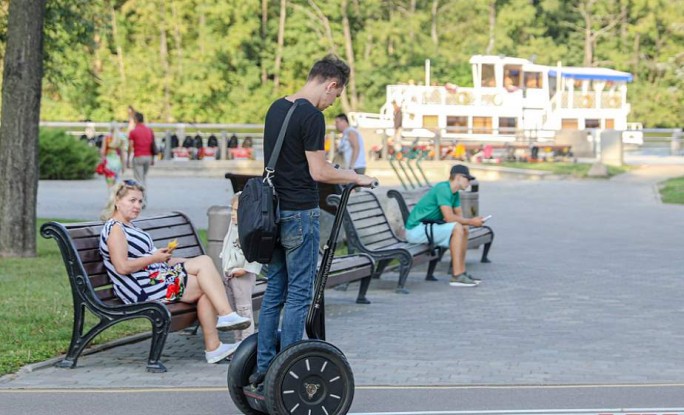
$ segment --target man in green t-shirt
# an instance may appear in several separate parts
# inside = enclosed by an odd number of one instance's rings
[[[411,212],[406,224],[406,237],[408,242],[415,243],[428,243],[430,237],[434,245],[451,249],[453,277],[450,282],[450,286],[463,287],[473,287],[478,285],[480,281],[465,271],[465,261],[468,239],[468,226],[481,227],[484,222],[482,217],[467,218],[463,217],[460,201],[459,191],[468,188],[471,180],[476,179],[470,173],[468,167],[461,165],[454,165],[451,170],[449,180],[438,183],[417,203]]]

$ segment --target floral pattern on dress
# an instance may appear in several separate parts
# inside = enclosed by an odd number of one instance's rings
[[[184,293],[187,274],[182,263],[178,263],[173,266],[167,267],[161,267],[154,269],[148,269],[150,281],[150,285],[162,284],[166,284],[166,293],[164,298],[159,301],[165,303],[171,303],[179,301]]]

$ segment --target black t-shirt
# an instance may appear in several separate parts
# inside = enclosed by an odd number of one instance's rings
[[[280,208],[284,210],[306,210],[318,207],[319,196],[317,183],[311,177],[305,151],[315,151],[324,150],[325,122],[322,112],[312,105],[308,100],[300,99],[297,107],[290,118],[279,157],[275,169],[274,184],[280,200]],[[273,103],[269,109],[265,119],[264,138],[264,165],[267,164],[272,152],[285,117],[293,103],[282,97]]]

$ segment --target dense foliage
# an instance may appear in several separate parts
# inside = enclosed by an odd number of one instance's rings
[[[85,1],[49,0],[47,21],[47,77],[44,87],[42,120],[124,119],[129,103],[144,112],[149,120],[161,122],[261,122],[269,101],[301,86],[311,62],[328,52],[335,52],[353,65],[353,78],[341,103],[328,114],[344,109],[377,112],[384,101],[386,84],[422,80],[425,58],[432,59],[432,81],[468,86],[472,80],[468,58],[475,54],[502,54],[534,59],[536,63],[610,67],[634,73],[635,81],[630,87],[631,119],[649,126],[684,126],[684,1],[652,0],[278,0],[123,0]],[[7,24],[0,20],[0,31]]]
[[[80,140],[59,130],[41,130],[39,144],[39,163],[40,179],[47,180],[79,180],[92,178],[96,167],[100,160],[99,152],[97,148],[88,144],[85,140]]]

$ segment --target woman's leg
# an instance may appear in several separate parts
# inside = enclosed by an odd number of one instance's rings
[[[197,307],[198,319],[202,328],[203,338],[204,336],[205,351],[212,351],[218,348],[220,344],[218,333],[216,326],[216,311],[206,295],[201,295],[197,302]]]
[[[184,263],[185,270],[189,274],[185,292],[182,297],[182,301],[187,302],[194,302],[198,300],[202,294],[206,295],[214,310],[220,315],[225,315],[229,314],[233,311],[229,304],[225,291],[221,277],[210,257],[205,255],[188,259]]]

